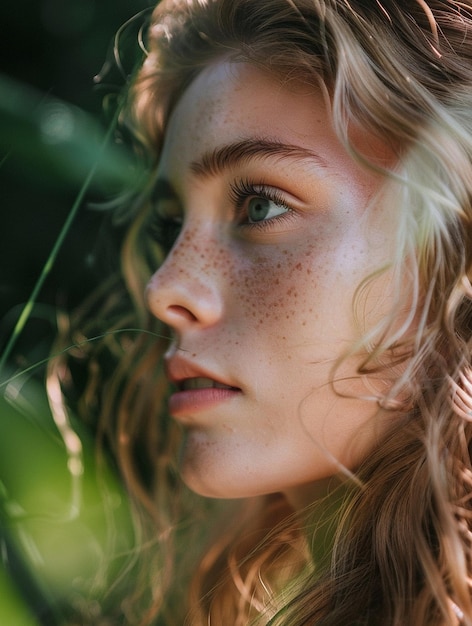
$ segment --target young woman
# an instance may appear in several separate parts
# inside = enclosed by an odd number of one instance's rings
[[[152,14],[146,59],[132,85],[126,120],[150,162],[149,185],[129,211],[130,227],[123,251],[123,268],[141,320],[149,319],[151,333],[127,343],[103,405],[103,421],[139,512],[146,561],[155,553],[155,575],[150,580],[153,610],[130,623],[199,624],[438,626],[472,624],[471,467],[472,373],[471,367],[472,143],[472,2],[468,0],[163,0]]]

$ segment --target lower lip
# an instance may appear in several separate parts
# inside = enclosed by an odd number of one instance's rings
[[[220,403],[233,399],[241,394],[240,389],[212,388],[204,388],[200,389],[194,389],[176,392],[169,397],[169,412],[174,417],[187,416],[200,411],[211,408]]]

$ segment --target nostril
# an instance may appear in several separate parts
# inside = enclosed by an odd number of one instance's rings
[[[145,294],[146,304],[150,313],[166,324],[177,329],[181,329],[185,326],[197,323],[203,326],[214,325],[218,320],[222,311],[221,293],[216,279],[210,280],[206,275],[187,276],[176,281],[175,272],[166,272],[166,263],[149,279]],[[172,257],[168,257],[167,261]]]
[[[171,317],[175,319],[184,319],[188,321],[196,321],[197,317],[187,308],[179,305],[171,305],[167,307],[167,311],[169,318]]]

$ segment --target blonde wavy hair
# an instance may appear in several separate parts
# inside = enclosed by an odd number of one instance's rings
[[[146,152],[151,171],[157,165],[169,117],[184,90],[205,66],[219,58],[250,62],[284,80],[294,78],[328,92],[336,132],[354,158],[371,168],[349,139],[353,123],[398,150],[398,166],[387,174],[389,191],[385,198],[399,219],[395,261],[391,270],[398,297],[389,315],[363,337],[364,361],[359,373],[382,371],[386,353],[404,365],[387,395],[373,394],[373,400],[400,413],[382,442],[330,498],[320,515],[295,516],[280,496],[230,503],[208,503],[179,486],[175,459],[180,435],[165,417],[166,384],[161,375],[160,359],[168,331],[154,324],[150,326],[160,339],[145,336],[121,346],[120,365],[106,387],[101,429],[111,443],[136,506],[143,545],[157,544],[153,574],[146,574],[151,595],[149,612],[129,618],[132,623],[239,625],[251,623],[281,625],[472,626],[472,467],[470,453],[472,429],[472,378],[471,355],[472,310],[472,1],[462,0],[163,0],[152,13],[144,62],[131,87],[124,122],[131,128],[137,145]],[[146,245],[144,230],[150,188],[126,212],[131,224],[123,249],[123,270],[141,326],[151,324],[142,303],[145,283],[164,253],[155,245]],[[374,279],[375,275],[358,287],[354,309]],[[406,283],[409,287],[410,313],[404,314]]]

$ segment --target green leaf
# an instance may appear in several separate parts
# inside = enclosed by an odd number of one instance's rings
[[[123,146],[113,142],[105,143],[106,132],[94,118],[77,107],[55,98],[50,97],[0,74],[0,140],[1,160],[5,155],[14,160],[27,175],[49,181],[54,184],[80,185],[92,168],[96,168],[91,186],[102,190],[119,189],[130,186],[137,180],[136,165],[129,153]]]

